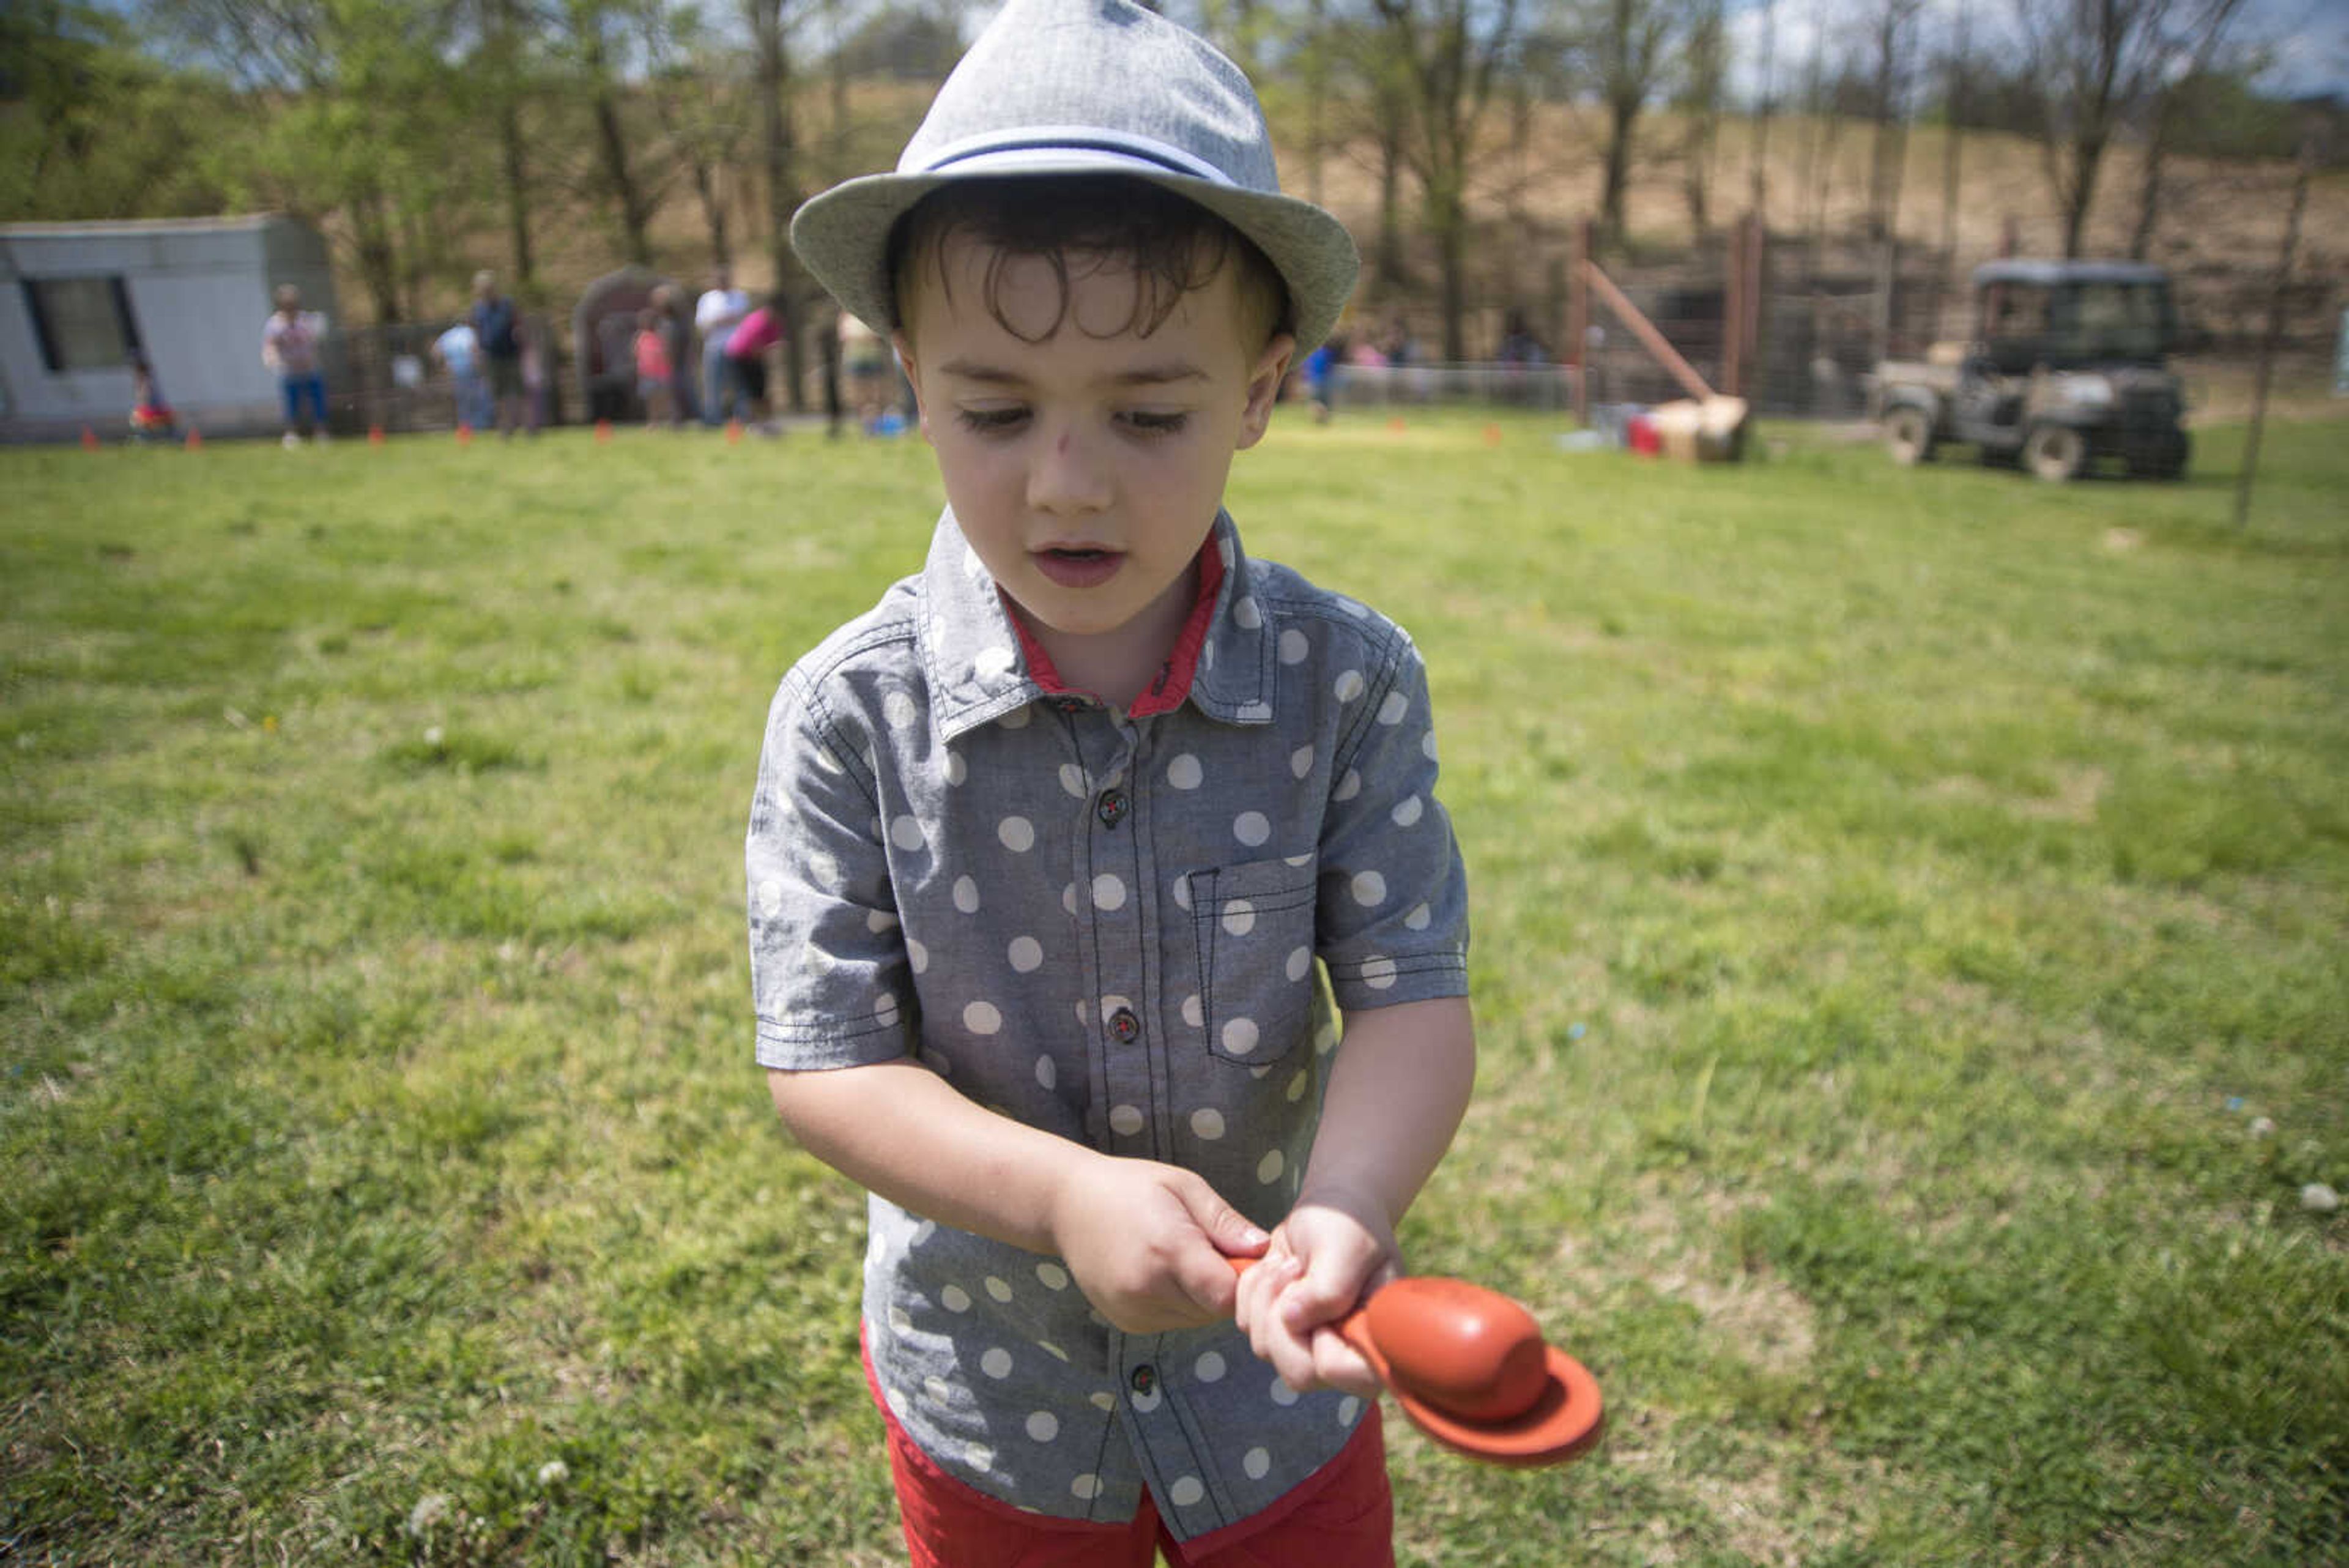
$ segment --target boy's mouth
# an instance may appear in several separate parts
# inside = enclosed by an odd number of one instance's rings
[[[1040,572],[1050,580],[1065,587],[1087,587],[1100,585],[1116,573],[1123,558],[1123,553],[1102,547],[1080,545],[1045,547],[1032,553]]]

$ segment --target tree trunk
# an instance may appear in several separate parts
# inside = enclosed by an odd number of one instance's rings
[[[629,163],[625,130],[621,122],[618,101],[607,70],[600,11],[593,11],[584,19],[585,58],[592,84],[592,109],[605,182],[619,209],[626,251],[631,262],[648,267],[652,260],[648,234],[649,208]]]
[[[748,0],[755,42],[761,133],[761,160],[767,202],[767,243],[773,276],[773,306],[783,315],[786,329],[784,347],[786,393],[793,412],[804,410],[803,370],[805,348],[798,286],[802,275],[789,239],[789,222],[800,201],[794,172],[796,151],[790,109],[792,78],[781,14],[783,0]]]
[[[1764,0],[1762,11],[1761,63],[1759,68],[1759,95],[1750,171],[1749,207],[1766,224],[1766,156],[1773,106],[1773,77],[1775,59],[1775,0]]]
[[[1601,197],[1601,228],[1609,242],[1619,244],[1625,237],[1625,199],[1628,183],[1628,167],[1633,131],[1640,106],[1638,97],[1619,93],[1611,98],[1609,106],[1610,132],[1604,161],[1604,180]]]
[[[518,287],[527,292],[534,283],[534,259],[531,232],[526,147],[522,125],[517,40],[516,0],[494,0],[489,18],[491,67],[493,74],[505,212],[513,276]]]

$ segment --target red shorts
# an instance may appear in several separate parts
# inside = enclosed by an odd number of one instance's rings
[[[1039,1516],[987,1495],[949,1475],[911,1440],[879,1400],[912,1568],[1150,1568],[1162,1548],[1173,1568],[1290,1568],[1308,1562],[1319,1568],[1393,1568],[1392,1498],[1386,1470],[1380,1409],[1374,1404],[1340,1454],[1261,1512],[1211,1533],[1178,1543],[1167,1533],[1146,1490],[1133,1521],[1105,1524]]]

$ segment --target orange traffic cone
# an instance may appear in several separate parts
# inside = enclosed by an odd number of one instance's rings
[[[473,431],[470,422],[459,421],[455,432],[457,444],[462,447],[470,447],[473,438]]]
[[[1391,416],[1387,428],[1391,434],[1402,434],[1406,428],[1404,420],[1400,414]]]
[[[598,419],[595,423],[594,432],[594,439],[600,442],[609,441],[612,437],[612,421],[608,419]]]
[[[1503,438],[1501,428],[1495,423],[1488,423],[1484,427],[1483,437],[1485,445],[1489,447],[1496,447],[1500,445]]]
[[[100,444],[99,439],[93,428],[86,424],[82,429],[80,439],[81,445],[84,450],[92,452],[98,451]]]
[[[386,444],[386,436],[383,427],[379,424],[370,425],[367,438],[369,444],[379,447]]]
[[[725,439],[729,444],[739,444],[743,435],[743,426],[740,419],[730,419],[725,425]]]
[[[193,451],[202,450],[204,443],[200,429],[191,423],[186,434],[184,445],[187,450]]]

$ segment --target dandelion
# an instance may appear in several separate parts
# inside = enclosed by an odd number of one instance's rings
[[[557,1459],[542,1465],[537,1473],[537,1480],[542,1487],[550,1488],[559,1485],[567,1480],[570,1474],[566,1462]]]
[[[423,1495],[412,1508],[408,1520],[408,1531],[414,1535],[424,1535],[447,1518],[452,1506],[452,1501],[447,1494],[436,1492]]]

